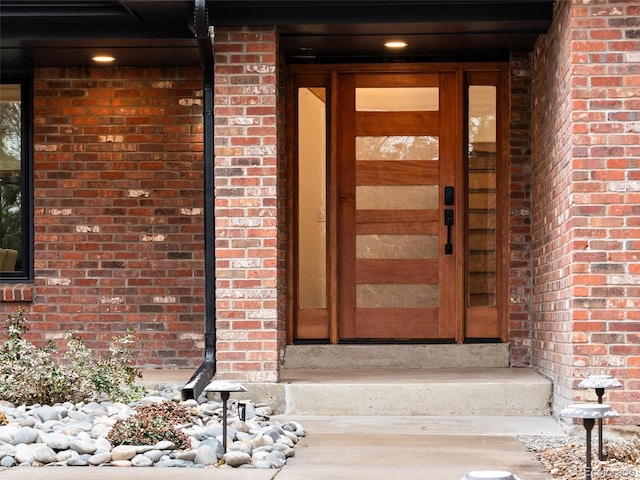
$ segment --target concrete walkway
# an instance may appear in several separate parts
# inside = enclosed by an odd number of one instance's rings
[[[308,432],[296,448],[296,455],[280,470],[214,468],[198,469],[153,468],[51,467],[18,467],[0,472],[0,480],[160,480],[178,478],[182,480],[374,480],[401,480],[414,479],[459,480],[468,472],[474,470],[509,470],[523,480],[547,480],[551,478],[529,452],[524,449],[515,436],[522,434],[562,435],[562,431],[553,419],[546,417],[419,417],[366,417],[288,416],[284,418],[273,417],[276,421],[293,420],[300,422]]]

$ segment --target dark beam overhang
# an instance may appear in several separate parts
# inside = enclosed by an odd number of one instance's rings
[[[303,51],[326,57],[361,57],[387,55],[381,44],[390,35],[404,35],[410,42],[409,50],[401,55],[418,56],[452,53],[481,53],[531,49],[535,39],[550,26],[554,0],[311,0],[206,0],[211,22],[214,26],[277,26],[280,34],[280,48],[285,55],[293,57]],[[199,58],[189,26],[192,19],[192,1],[183,0],[0,0],[0,53],[3,68],[41,66],[90,65],[90,57],[98,50],[109,50],[118,57],[118,65],[199,65]]]

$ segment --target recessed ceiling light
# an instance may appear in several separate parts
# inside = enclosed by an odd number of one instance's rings
[[[115,57],[106,55],[98,55],[93,57],[92,58],[93,61],[99,63],[110,63],[114,61],[115,61]]]
[[[386,48],[403,48],[408,46],[408,44],[406,42],[402,41],[389,41],[384,44]]]

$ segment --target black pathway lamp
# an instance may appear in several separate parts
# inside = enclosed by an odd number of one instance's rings
[[[223,447],[225,454],[227,451],[227,402],[232,392],[247,392],[246,388],[238,382],[219,380],[214,380],[203,390],[207,392],[219,393],[222,401],[223,417],[222,423],[223,423]]]
[[[606,388],[621,388],[622,384],[611,375],[589,375],[588,377],[582,380],[578,386],[581,389],[595,389],[597,397],[598,404],[603,404],[603,396]],[[598,457],[600,461],[603,461],[603,423],[602,418],[598,418]]]
[[[588,403],[582,404],[571,404],[561,412],[560,416],[567,418],[575,418],[582,419],[584,427],[586,431],[586,473],[585,480],[592,480],[591,455],[591,433],[595,423],[595,419],[599,419],[617,417],[619,414],[608,405],[604,404]]]

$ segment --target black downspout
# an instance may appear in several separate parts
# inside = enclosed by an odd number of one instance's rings
[[[206,0],[194,0],[194,21],[193,28],[197,41],[203,74],[203,124],[204,190],[204,248],[205,258],[204,262],[205,270],[205,358],[201,365],[181,391],[182,400],[197,399],[216,373],[216,283],[215,268],[216,264],[215,247],[215,210],[214,159],[214,116],[213,112],[214,98],[214,70],[213,47],[209,30],[209,20],[206,5]]]

